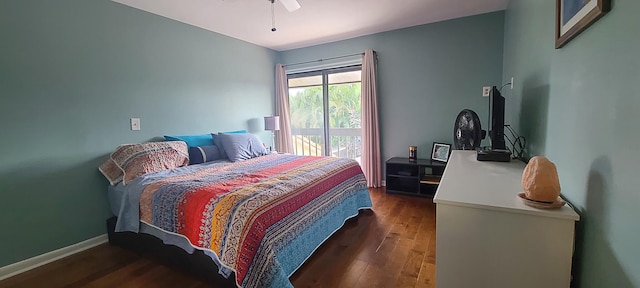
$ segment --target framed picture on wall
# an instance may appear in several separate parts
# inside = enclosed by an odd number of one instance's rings
[[[443,162],[447,162],[449,158],[451,150],[451,145],[449,144],[444,143],[434,142],[432,148],[431,156],[431,160],[436,161]]]
[[[555,45],[556,49],[561,48],[572,39],[592,24],[610,10],[611,4],[611,0],[556,0],[556,36]]]

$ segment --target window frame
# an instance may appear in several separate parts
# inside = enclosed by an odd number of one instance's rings
[[[290,89],[289,85],[289,79],[308,77],[322,75],[323,108],[323,138],[325,143],[323,143],[323,152],[326,157],[331,155],[330,133],[329,132],[330,128],[329,109],[329,83],[328,78],[329,74],[333,74],[347,72],[358,71],[362,71],[362,64],[358,64],[356,65],[352,65],[341,67],[323,69],[311,71],[287,74],[287,89]],[[310,86],[295,86],[294,88],[312,87]],[[362,78],[359,82],[362,83]],[[347,82],[350,83],[357,83],[355,82]]]

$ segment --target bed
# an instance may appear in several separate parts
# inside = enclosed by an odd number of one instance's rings
[[[371,209],[371,201],[364,176],[358,163],[351,159],[280,154],[268,154],[232,162],[226,159],[179,167],[172,167],[131,177],[110,187],[108,192],[110,204],[115,217],[108,222],[110,242],[118,244],[130,242],[130,238],[153,238],[167,249],[178,249],[199,260],[186,260],[192,267],[205,266],[207,273],[216,272],[213,278],[224,280],[238,287],[293,287],[288,279],[322,243],[341,227],[347,219],[357,216],[360,210]],[[193,264],[204,260],[210,264]]]

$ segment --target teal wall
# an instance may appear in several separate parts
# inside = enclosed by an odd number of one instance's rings
[[[504,80],[514,76],[516,85],[508,102],[512,119],[519,119],[518,126],[530,144],[530,155],[545,155],[557,165],[563,193],[575,206],[583,217],[577,227],[576,256],[574,271],[575,287],[640,287],[640,229],[637,221],[640,217],[638,183],[640,156],[640,131],[638,117],[640,110],[640,39],[638,35],[640,2],[628,0],[614,1],[612,11],[560,49],[554,49],[555,1],[512,0],[505,14]]]
[[[274,68],[277,52],[108,1],[17,1],[0,1],[0,136],[0,243],[0,267],[106,233],[105,220],[110,216],[106,195],[107,183],[96,168],[118,144],[147,141],[166,134],[208,133],[223,130],[249,129],[259,133],[265,141],[271,139],[262,131],[261,117],[274,112]],[[141,117],[141,131],[130,131],[129,122],[130,117]]]
[[[529,140],[528,155],[545,155],[558,165],[563,192],[581,214],[576,243],[576,287],[640,287],[640,233],[634,220],[640,218],[636,176],[640,155],[635,141],[640,139],[635,117],[640,109],[640,61],[636,11],[640,11],[640,1],[616,0],[612,11],[560,50],[554,49],[554,1],[512,0],[506,12],[498,12],[424,25],[278,53],[260,47],[108,1],[1,1],[0,8],[0,140],[0,267],[105,233],[104,220],[110,216],[106,199],[106,182],[96,168],[118,144],[148,141],[165,134],[188,134],[240,129],[261,130],[260,117],[273,111],[273,67],[276,62],[285,64],[357,53],[371,47],[379,53],[379,97],[383,158],[407,155],[408,145],[418,145],[420,158],[427,158],[433,140],[451,143],[454,117],[465,107],[477,111],[486,127],[487,98],[481,98],[481,86],[507,83],[513,75],[516,88],[503,90],[507,101],[507,121]],[[130,117],[142,118],[142,131],[129,131]],[[269,135],[259,132],[269,142]]]
[[[492,13],[412,27],[355,38],[331,43],[280,52],[280,58],[283,64],[288,64],[364,52],[368,48],[374,49],[378,55],[378,88],[381,143],[383,161],[394,156],[408,157],[408,146],[417,145],[419,158],[428,158],[434,141],[453,143],[453,127],[456,116],[462,109],[469,108],[475,110],[480,116],[484,125],[486,125],[488,106],[488,98],[482,98],[482,86],[501,85],[502,70],[504,11]]]

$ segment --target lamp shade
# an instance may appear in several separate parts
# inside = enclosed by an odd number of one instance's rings
[[[273,131],[277,131],[280,130],[279,116],[265,116],[264,119],[265,126],[265,130]]]

